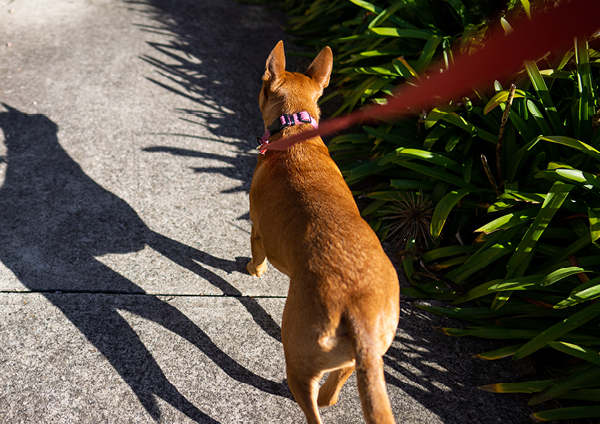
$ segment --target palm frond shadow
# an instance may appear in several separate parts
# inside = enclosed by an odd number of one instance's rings
[[[496,349],[503,345],[503,341],[473,340],[466,344],[460,339],[452,338],[433,330],[433,326],[461,325],[460,323],[419,310],[409,303],[403,301],[400,324],[401,329],[384,358],[386,369],[385,377],[388,384],[397,387],[437,416],[444,422],[457,422],[460,416],[460,422],[475,424],[482,423],[529,423],[531,410],[527,407],[522,395],[517,394],[505,395],[499,403],[496,394],[483,391],[477,388],[491,382],[526,378],[536,371],[532,364],[515,362],[510,360],[486,361],[470,357],[475,354]]]
[[[262,135],[264,128],[258,105],[258,94],[261,87],[266,58],[277,42],[285,36],[277,22],[283,22],[283,15],[272,7],[266,10],[266,6],[242,4],[231,1],[208,5],[203,2],[188,0],[150,0],[146,1],[126,0],[126,4],[136,12],[152,18],[156,25],[136,24],[139,29],[150,34],[171,37],[170,41],[147,41],[156,54],[145,54],[139,58],[154,68],[156,72],[146,78],[152,83],[193,103],[198,107],[176,109],[180,119],[191,124],[189,132],[194,132],[194,126],[199,125],[214,135],[215,141],[228,144],[232,149],[234,156],[213,156],[208,158],[224,162],[227,166],[199,167],[192,169],[197,173],[218,173],[240,181],[241,185],[225,192],[249,191],[249,186],[256,159],[255,155],[249,154],[256,148],[256,137]],[[143,150],[150,152],[166,152],[178,155],[184,153],[168,146],[153,146]],[[288,57],[288,69],[304,68],[306,59]],[[190,157],[206,157],[197,152],[188,152]],[[195,136],[178,134],[185,137]]]

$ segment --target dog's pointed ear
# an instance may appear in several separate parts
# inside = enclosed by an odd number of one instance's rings
[[[309,77],[320,85],[324,90],[329,84],[331,71],[332,71],[333,54],[331,49],[327,46],[321,50],[321,51],[314,60],[305,73]]]
[[[286,63],[285,58],[284,48],[283,41],[279,41],[275,47],[270,54],[266,62],[265,72],[262,78],[264,82],[269,81],[273,82],[283,77],[285,70]]]

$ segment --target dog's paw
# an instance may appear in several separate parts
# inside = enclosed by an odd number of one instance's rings
[[[252,260],[246,265],[246,269],[250,275],[259,277],[263,275],[266,271],[267,270],[267,266],[266,261],[259,265],[260,266],[255,266],[253,260]]]

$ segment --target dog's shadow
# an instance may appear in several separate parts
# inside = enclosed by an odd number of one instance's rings
[[[0,189],[0,259],[29,290],[42,292],[106,358],[129,386],[152,417],[161,418],[155,395],[161,398],[194,420],[204,422],[216,422],[188,401],[166,377],[136,333],[119,313],[111,302],[91,296],[95,311],[93,315],[74,305],[70,296],[53,293],[57,290],[68,293],[144,294],[144,290],[94,258],[103,254],[136,252],[148,245],[176,263],[198,274],[228,295],[241,295],[239,291],[225,280],[199,264],[208,264],[230,272],[243,269],[242,258],[225,261],[151,231],[127,203],[92,180],[58,143],[56,124],[44,115],[28,115],[4,104],[6,112],[0,113],[0,127],[4,133],[7,153],[3,160],[6,164],[5,182]],[[268,393],[290,398],[286,383],[277,383],[258,376],[236,362],[212,342],[210,338],[178,309],[153,296],[140,296],[138,301],[118,307],[159,324],[184,338],[205,354],[230,377]],[[261,328],[276,340],[280,340],[280,329],[269,314],[252,298],[237,296]]]

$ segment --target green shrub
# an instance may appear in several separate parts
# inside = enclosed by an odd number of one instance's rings
[[[535,414],[540,419],[595,417],[599,415],[600,367],[600,302],[600,244],[600,180],[599,83],[600,53],[587,44],[599,45],[599,39],[577,40],[569,51],[556,51],[536,61],[527,62],[520,73],[488,87],[475,87],[471,97],[427,111],[414,111],[404,119],[366,126],[331,140],[329,148],[355,194],[373,200],[362,212],[382,238],[394,235],[404,250],[403,264],[412,288],[403,289],[404,295],[450,300],[457,307],[443,308],[423,307],[431,312],[472,321],[475,326],[465,329],[441,328],[448,335],[511,339],[520,343],[479,355],[482,359],[518,358],[551,350],[561,352],[573,366],[556,362],[547,368],[556,378],[545,381],[485,386],[490,391],[535,393],[530,402],[534,405],[552,399],[568,399],[577,406]],[[489,10],[479,10],[460,0],[433,1],[417,0],[395,1],[332,0],[311,2],[287,0],[292,14],[289,33],[318,48],[328,44],[335,52],[333,91],[324,100],[339,99],[337,113],[346,113],[371,102],[382,103],[399,83],[417,84],[431,72],[442,72],[453,64],[453,55],[477,50],[490,34]],[[513,15],[531,15],[529,1],[502,3],[492,11],[503,15],[502,25],[507,32]],[[536,2],[538,10],[548,6],[543,2]]]

